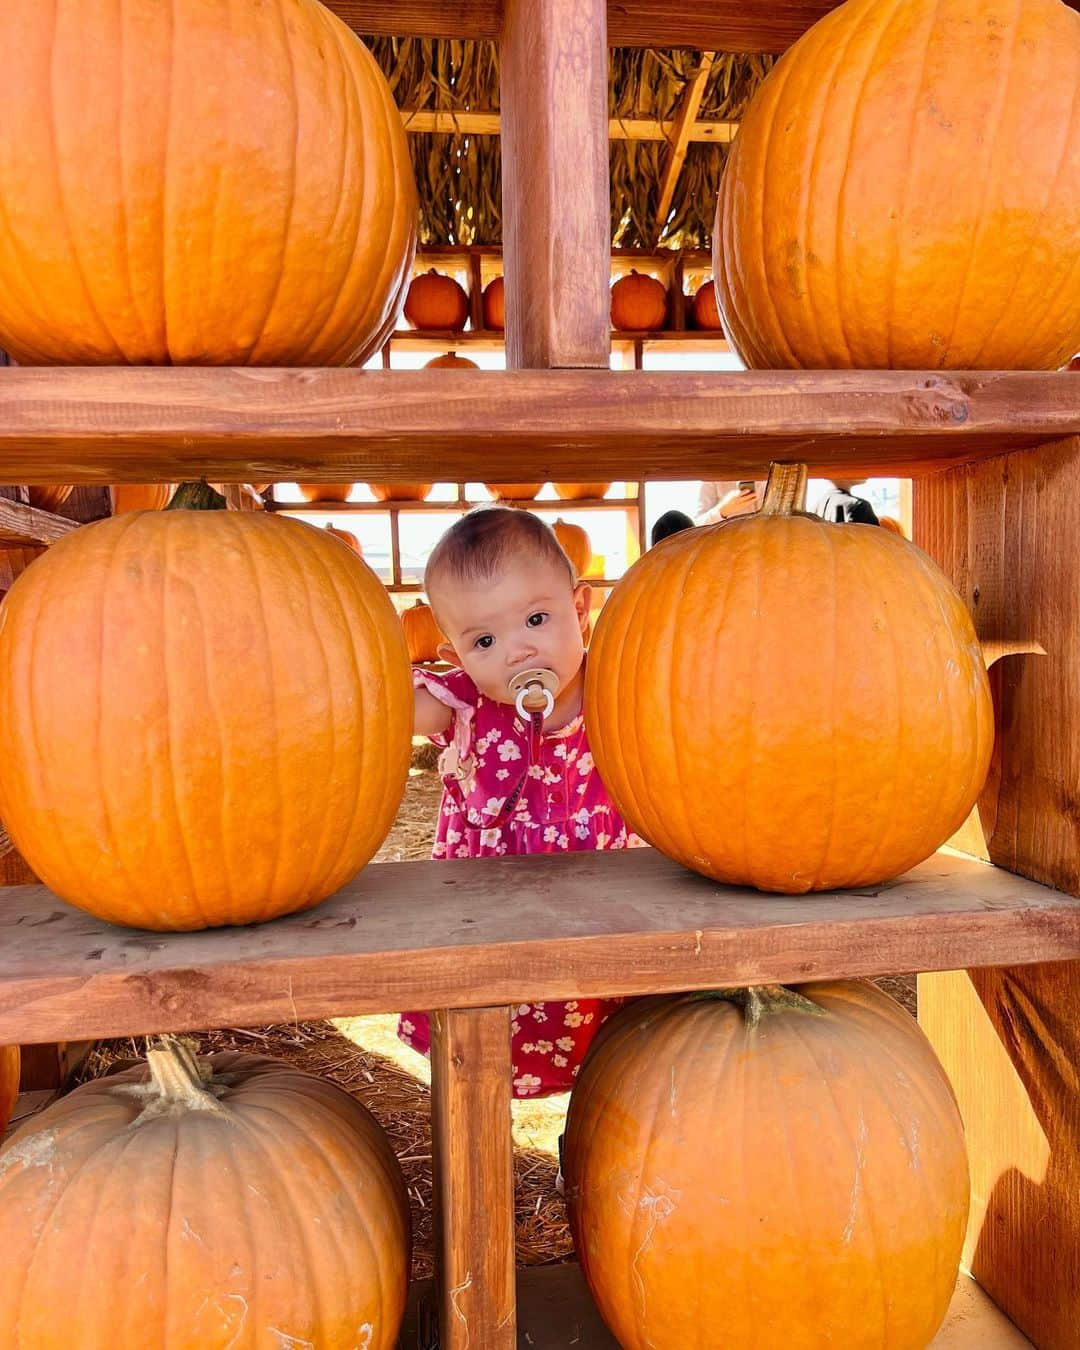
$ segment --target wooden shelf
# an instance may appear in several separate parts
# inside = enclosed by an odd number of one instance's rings
[[[4,498],[0,498],[0,549],[11,547],[41,546],[51,544],[79,526],[80,522]]]
[[[42,886],[9,888],[0,911],[0,1043],[82,1039],[426,1008],[463,1008],[585,996],[655,993],[730,984],[803,981],[1080,958],[1080,901],[960,854],[941,853],[900,879],[873,889],[802,897],[771,896],[708,882],[650,849],[519,858],[372,864],[320,907],[264,925],[186,934],[162,934],[112,927],[66,905]]]
[[[392,343],[436,347],[440,349],[453,349],[479,345],[495,350],[503,349],[505,334],[502,330],[468,329],[462,331],[405,329],[394,332],[388,341]],[[612,345],[640,341],[649,342],[695,344],[723,350],[731,350],[727,338],[723,331],[690,329],[636,330],[614,330],[610,331]],[[685,296],[686,305],[692,304],[693,296]]]
[[[214,481],[414,481],[447,476],[473,481],[608,478],[727,479],[761,477],[771,458],[805,460],[815,475],[917,475],[1080,434],[1080,381],[1071,373],[1007,372],[619,372],[592,370],[424,371],[198,368],[19,368],[0,369],[0,449],[7,477],[16,483],[177,481],[202,475]]]
[[[618,1344],[602,1322],[576,1262],[520,1268],[517,1273],[517,1344],[520,1350],[618,1350]],[[961,1273],[945,1322],[929,1350],[1030,1350],[1031,1342],[1021,1334],[971,1278]],[[430,1280],[413,1285],[408,1313],[399,1339],[399,1350],[429,1350],[436,1342],[424,1336],[435,1320],[436,1299]]]
[[[278,512],[321,513],[335,512],[380,513],[385,514],[392,510],[406,514],[418,512],[464,512],[474,507],[491,505],[495,499],[486,498],[481,500],[400,501],[310,502],[273,501],[267,503],[266,509]],[[556,499],[521,501],[518,505],[531,509],[552,511],[603,510],[615,510],[637,508],[640,504],[639,497],[623,498],[592,498],[572,500]]]

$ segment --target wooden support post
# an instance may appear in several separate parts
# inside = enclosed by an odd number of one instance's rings
[[[914,536],[941,564],[971,607],[980,637],[990,652],[1043,652],[1006,656],[990,668],[996,716],[996,744],[988,783],[959,844],[1005,868],[1080,895],[1080,557],[1074,545],[1080,521],[1080,438],[1015,453],[915,482]],[[920,976],[919,1016],[955,1086],[967,1132],[972,1178],[972,1210],[964,1262],[998,1305],[1041,1350],[1075,1347],[1080,1303],[1080,962]]]
[[[512,1350],[516,1345],[514,1222],[514,1197],[510,1109],[511,1094],[510,1015],[507,1006],[465,1010],[442,1010],[431,1014],[432,1119],[439,1253],[440,1344],[443,1350]]]
[[[506,345],[508,368],[608,367],[610,336],[609,316],[610,210],[609,202],[607,17],[605,0],[507,0],[501,52],[501,87],[504,253],[507,294]]]

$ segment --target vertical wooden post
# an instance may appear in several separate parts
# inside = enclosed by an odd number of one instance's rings
[[[511,1093],[510,1010],[506,1007],[463,1010],[444,1010],[431,1013],[432,1114],[439,1262],[440,1346],[446,1350],[511,1350],[517,1345],[514,1234],[514,1192],[510,1109]]]
[[[501,101],[504,262],[506,289],[506,347],[508,368],[609,367],[610,192],[609,188],[607,0],[507,0],[501,51]]]
[[[997,742],[988,781],[973,817],[955,842],[998,865],[1080,895],[1080,556],[1075,545],[1080,521],[1080,438],[951,470],[914,484],[914,537],[944,568],[972,610],[979,635],[989,652],[1039,653],[1007,655],[991,667]],[[1080,962],[920,976],[919,1017],[950,1076],[965,1120],[972,1177],[972,1208],[964,1261],[991,1297],[1040,1350],[1075,1348],[1080,1317]]]

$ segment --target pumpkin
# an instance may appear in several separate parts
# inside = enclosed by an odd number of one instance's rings
[[[679,1350],[700,1345],[842,1346],[847,1350],[925,1350],[943,1320],[953,1293],[968,1216],[969,1183],[962,1123],[947,1077],[914,1019],[870,983],[858,981],[755,990],[706,992],[638,1000],[608,1021],[593,1041],[571,1096],[563,1164],[570,1222],[582,1270],[601,1313],[623,1350]]]
[[[833,524],[796,511],[807,484],[803,466],[776,466],[760,513],[676,534],[645,554],[616,584],[600,615],[586,674],[585,706],[591,748],[602,779],[630,827],[669,856],[719,881],[787,893],[879,883],[926,859],[959,827],[974,804],[988,770],[993,736],[993,709],[981,650],[965,605],[935,563],[921,550],[884,529]]]
[[[113,516],[118,516],[132,511],[153,510],[159,511],[167,507],[175,489],[175,484],[123,484],[110,487],[110,498]]]
[[[368,862],[389,830],[407,778],[412,707],[406,647],[391,601],[373,571],[361,566],[323,530],[274,513],[169,509],[116,517],[84,526],[51,546],[8,591],[0,633],[0,723],[7,731],[0,767],[0,815],[15,845],[44,883],[69,902],[113,923],[163,930],[255,922],[316,905]]]
[[[493,331],[504,331],[505,325],[504,277],[498,276],[491,281],[484,290],[482,296],[482,303],[483,325],[485,329]]]
[[[411,663],[432,662],[439,660],[438,647],[447,641],[435,618],[430,606],[421,600],[417,600],[414,605],[402,611],[401,618]]]
[[[1070,371],[1080,371],[1080,355],[1075,355],[1069,362],[1067,368]]]
[[[693,325],[696,329],[706,331],[720,331],[723,327],[718,308],[715,286],[711,278],[697,290],[692,303],[692,311]]]
[[[369,484],[370,490],[377,501],[424,501],[433,489],[434,484],[413,484],[395,483],[393,484]]]
[[[571,563],[576,577],[581,578],[588,572],[592,561],[593,553],[592,545],[588,534],[584,528],[558,518],[552,526],[552,530]]]
[[[554,483],[553,485],[559,498],[566,500],[582,500],[603,498],[611,486],[611,482],[606,483]]]
[[[901,523],[893,517],[878,515],[878,524],[883,528],[902,537],[906,537],[905,532]]]
[[[171,1041],[148,1052],[149,1064],[86,1083],[31,1120],[0,1151],[0,1342],[9,1347],[196,1346],[201,1350],[252,1350],[266,1346],[318,1346],[322,1350],[394,1350],[405,1307],[411,1251],[406,1189],[393,1150],[371,1114],[341,1088],[275,1059],[224,1052],[198,1062],[188,1045]],[[77,1298],[71,1297],[75,1270],[81,1279]]]
[[[665,286],[654,277],[633,271],[616,281],[611,288],[611,324],[614,329],[625,331],[652,331],[662,329],[666,323],[668,298]]]
[[[485,487],[495,498],[508,501],[522,501],[533,500],[545,484],[541,483],[484,483]]]
[[[417,201],[406,135],[386,78],[358,36],[317,0],[232,0],[72,5],[61,13],[34,0],[7,0],[0,8],[0,86],[17,136],[8,137],[0,164],[0,201],[18,203],[0,238],[0,344],[21,363],[102,364],[344,365],[362,362],[381,348],[395,325],[415,251]]]
[[[324,527],[330,535],[342,542],[359,557],[363,557],[363,549],[357,536],[351,532],[328,524]]]
[[[479,369],[477,363],[467,358],[460,357],[454,352],[449,352],[427,362],[425,368],[474,369]]]
[[[405,317],[415,329],[428,330],[460,331],[464,329],[469,315],[468,296],[462,287],[451,277],[432,269],[426,273],[416,276],[410,284],[404,308]]]
[[[10,1120],[18,1097],[20,1080],[20,1051],[17,1045],[1,1045],[0,1050],[0,1140]]]
[[[324,501],[329,502],[345,502],[349,499],[354,485],[350,483],[316,484],[306,483],[297,483],[296,485],[303,499],[310,502]]]
[[[726,161],[714,227],[713,258],[725,328],[744,363],[753,368],[1059,368],[1080,346],[1080,269],[1075,266],[1080,217],[1080,101],[1075,98],[1080,54],[1080,15],[1057,0],[987,0],[973,8],[968,0],[907,0],[900,12],[891,0],[849,0],[823,17],[784,55],[754,95]]]
[[[31,485],[28,489],[30,506],[45,511],[54,512],[67,502],[74,489],[74,485]]]

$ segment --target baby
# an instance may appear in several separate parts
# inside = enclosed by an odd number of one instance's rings
[[[463,516],[438,542],[425,571],[425,590],[447,642],[438,651],[457,668],[443,675],[414,669],[416,730],[445,748],[439,766],[444,786],[433,856],[446,859],[622,848],[641,845],[622,820],[601,782],[589,750],[582,711],[590,587],[579,579],[549,526],[525,509],[482,507]],[[511,1021],[514,1095],[529,1098],[569,1090],[587,1048],[602,1021],[619,1005],[617,1000],[578,999],[565,1003],[519,1004]],[[408,1012],[398,1023],[401,1039],[424,1054],[430,1047],[426,1015]],[[531,674],[531,686],[521,695],[522,677]]]

